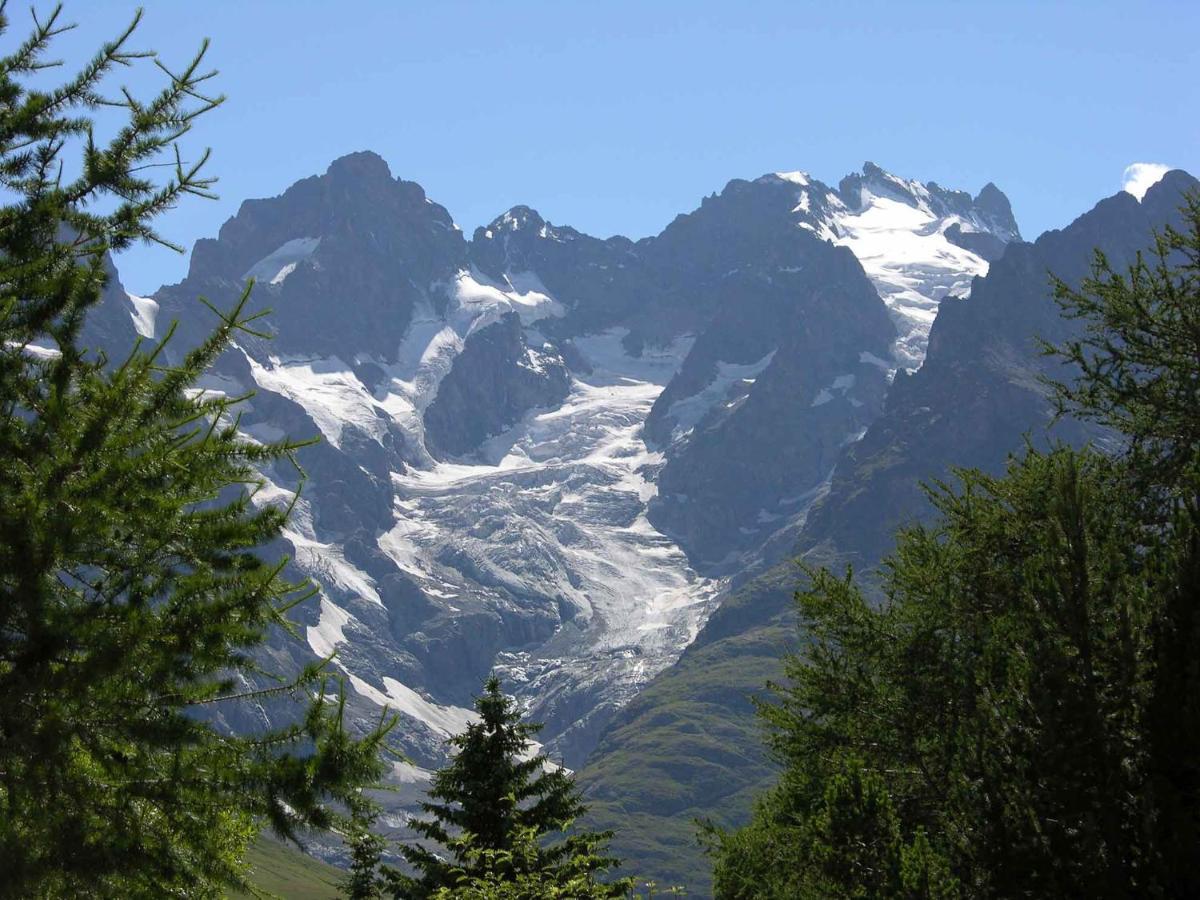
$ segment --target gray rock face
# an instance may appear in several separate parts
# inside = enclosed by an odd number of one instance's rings
[[[658,290],[636,243],[619,235],[605,240],[583,234],[570,227],[554,226],[529,207],[517,206],[500,216],[487,226],[476,229],[470,244],[471,261],[480,271],[499,283],[511,279],[518,283],[533,272],[550,293],[565,305],[563,317],[540,324],[550,337],[593,333],[625,323],[635,312],[651,303]]]
[[[426,444],[435,457],[460,456],[475,450],[488,438],[501,433],[534,408],[556,408],[566,397],[570,388],[570,377],[562,357],[551,343],[544,342],[537,349],[528,345],[518,314],[510,312],[470,336],[440,385],[436,396],[424,413]]]
[[[828,542],[870,566],[889,549],[896,525],[927,510],[919,482],[942,477],[951,465],[976,466],[993,473],[1000,470],[1008,454],[1019,450],[1024,433],[1043,443],[1052,414],[1039,376],[1066,377],[1058,363],[1041,355],[1036,336],[1058,344],[1074,333],[1074,324],[1063,319],[1049,292],[1049,271],[1075,284],[1087,274],[1095,247],[1103,250],[1114,265],[1123,267],[1152,242],[1153,229],[1178,223],[1181,194],[1198,183],[1184,172],[1172,172],[1150,190],[1141,202],[1124,192],[1107,199],[1060,231],[1049,231],[1032,244],[1014,243],[972,289],[970,300],[944,303],[932,330],[925,364],[914,375],[897,377],[888,396],[885,412],[839,463],[828,498],[813,511],[807,541]],[[1063,422],[1053,432],[1060,439],[1077,443],[1091,435],[1076,423]]]
[[[106,256],[104,263],[106,282],[101,301],[89,311],[84,321],[80,339],[83,346],[97,348],[109,354],[109,363],[115,365],[120,364],[139,335],[139,325],[145,330],[144,322],[152,320],[156,312],[153,303],[140,298],[135,301],[122,285],[119,275],[111,259]]]
[[[884,357],[896,332],[882,304],[850,251],[818,243],[803,269],[777,273],[768,285],[757,284],[757,297],[734,313],[726,306],[697,342],[678,377],[660,397],[647,423],[648,434],[669,442],[650,521],[679,539],[694,557],[712,564],[758,544],[829,477],[840,449],[857,438],[881,408],[888,374],[872,361]],[[699,391],[681,398],[671,388],[692,374],[689,363],[709,380]]]
[[[194,308],[196,294],[229,296],[240,290],[249,276],[256,279],[253,305],[275,311],[268,324],[276,330],[275,352],[337,356],[348,362],[358,353],[393,360],[419,302],[429,299],[429,285],[449,278],[466,264],[467,244],[444,208],[429,201],[419,185],[392,177],[385,162],[372,152],[354,153],[332,163],[325,174],[302,180],[274,199],[244,201],[237,215],[223,225],[217,240],[200,239],[194,247],[188,276],[181,285],[158,292],[160,303],[187,325],[197,320]]]

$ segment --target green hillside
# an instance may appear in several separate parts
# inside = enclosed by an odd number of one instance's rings
[[[591,807],[587,823],[616,831],[611,847],[625,862],[628,873],[666,885],[683,884],[691,896],[706,896],[711,888],[711,864],[698,842],[697,818],[707,818],[726,826],[742,824],[749,816],[755,795],[773,782],[777,771],[765,757],[759,725],[749,697],[764,694],[766,681],[782,674],[781,656],[796,642],[790,599],[799,575],[791,563],[774,568],[730,597],[678,664],[660,675],[619,714],[579,777]]]
[[[345,876],[341,870],[313,858],[288,845],[264,836],[251,847],[247,855],[251,870],[249,878],[253,886],[285,900],[333,900],[339,896],[337,884]],[[250,895],[240,893],[229,895],[240,900]]]

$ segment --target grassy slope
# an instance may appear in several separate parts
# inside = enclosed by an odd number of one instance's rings
[[[697,817],[728,827],[746,821],[755,796],[774,781],[775,770],[764,755],[760,728],[749,697],[763,694],[766,681],[780,677],[782,654],[794,644],[796,635],[790,600],[798,575],[791,564],[775,568],[730,597],[711,621],[700,641],[688,649],[678,664],[654,680],[619,716],[579,777],[591,807],[590,824],[617,832],[611,847],[638,878],[650,878],[662,886],[682,883],[695,898],[710,893],[710,864],[697,838]]]
[[[251,869],[249,879],[254,886],[286,900],[333,900],[339,896],[337,884],[345,876],[341,870],[306,855],[293,847],[263,836],[248,850],[247,857]],[[246,894],[232,894],[233,898],[245,898]]]

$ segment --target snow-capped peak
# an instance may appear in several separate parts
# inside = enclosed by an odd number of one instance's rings
[[[949,295],[966,296],[973,276],[985,274],[990,260],[998,257],[1007,243],[1020,237],[1006,197],[990,182],[974,198],[968,192],[946,189],[934,182],[925,183],[896,176],[867,161],[860,172],[845,176],[835,190],[801,172],[780,173],[764,176],[759,182],[785,184],[794,191],[792,213],[798,226],[853,251],[890,311],[900,334],[893,348],[895,366],[913,369],[922,363],[929,331],[940,301]]]
[[[807,187],[810,182],[808,174],[802,171],[792,171],[788,172],[778,172],[774,173],[777,178],[796,184],[802,187]]]

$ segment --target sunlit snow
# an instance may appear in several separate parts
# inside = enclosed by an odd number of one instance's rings
[[[972,277],[986,273],[989,264],[982,257],[950,242],[943,233],[956,222],[967,231],[975,227],[956,216],[937,217],[919,197],[926,189],[914,182],[908,186],[919,198],[918,206],[913,206],[891,197],[876,195],[863,186],[860,207],[856,210],[841,208],[833,217],[838,233],[835,241],[853,251],[890,311],[899,333],[893,348],[895,363],[904,368],[917,368],[923,360],[929,332],[940,301],[950,294],[965,296],[969,291]]]
[[[405,714],[427,725],[433,730],[446,737],[462,733],[470,722],[475,721],[476,715],[472,710],[450,705],[440,705],[427,700],[415,691],[393,678],[383,677],[383,690],[373,686],[357,675],[349,673],[349,680],[356,691],[377,704]]]
[[[396,527],[379,539],[379,547],[434,596],[479,588],[471,583],[481,581],[519,597],[555,598],[574,609],[571,628],[545,648],[506,655],[498,667],[519,693],[536,703],[554,686],[600,680],[630,697],[641,684],[671,663],[699,631],[721,582],[697,576],[676,544],[649,525],[644,512],[656,489],[645,470],[663,459],[646,447],[640,431],[652,404],[679,366],[692,342],[687,338],[632,358],[621,347],[623,332],[616,330],[578,339],[576,345],[592,366],[592,374],[578,376],[560,408],[539,412],[483,445],[480,463],[441,463],[393,477],[399,505]],[[448,549],[469,562],[468,577],[443,563]]]
[[[140,336],[154,339],[156,319],[159,308],[158,303],[153,299],[134,295],[127,292],[126,294],[133,307],[131,315],[135,329]]]
[[[296,268],[299,263],[309,258],[316,250],[320,243],[321,238],[303,237],[287,241],[273,252],[256,263],[243,275],[243,280],[253,278],[257,281],[275,285],[281,284]]]

